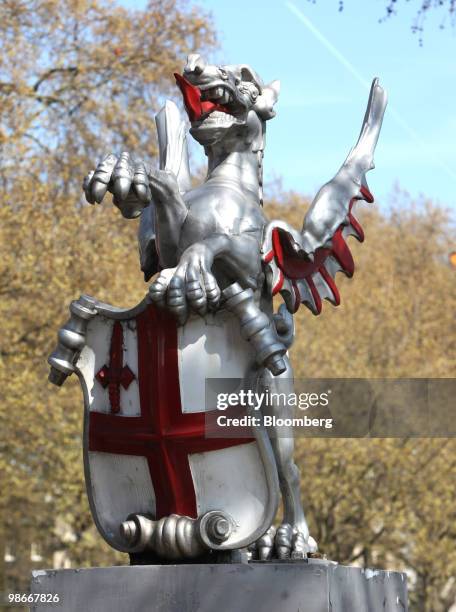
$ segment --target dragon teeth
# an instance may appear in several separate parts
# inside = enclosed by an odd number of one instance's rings
[[[228,102],[232,101],[232,96],[230,92],[225,88],[220,86],[213,88],[209,89],[202,92],[201,97],[202,100],[210,100],[217,103],[224,104],[228,103]]]
[[[214,111],[205,119],[204,123],[208,122],[211,123],[220,123],[218,124],[227,123],[232,123],[234,118],[233,117],[233,116],[228,114],[221,111]]]
[[[222,97],[221,97],[219,101],[221,104],[225,104],[231,101],[232,98],[230,94],[227,90],[225,90]]]

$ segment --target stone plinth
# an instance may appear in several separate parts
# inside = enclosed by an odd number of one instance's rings
[[[348,567],[320,560],[311,560],[307,562],[263,562],[224,564],[160,565],[124,566],[101,568],[33,571],[31,592],[35,594],[44,593],[58,594],[61,603],[36,603],[30,609],[42,612],[155,612],[224,612],[258,610],[266,612],[403,612],[407,610],[407,588],[405,575],[401,573]]]

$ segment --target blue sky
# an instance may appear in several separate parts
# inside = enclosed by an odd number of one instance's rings
[[[311,195],[336,172],[357,137],[367,101],[369,82],[376,75],[389,94],[389,104],[376,154],[376,168],[368,176],[369,186],[380,204],[387,202],[396,184],[416,198],[424,196],[456,210],[456,30],[439,28],[444,12],[430,14],[426,24],[423,46],[419,46],[417,36],[412,34],[411,26],[419,1],[399,2],[399,14],[380,24],[387,0],[345,0],[343,12],[338,12],[338,0],[318,0],[315,4],[306,0],[249,0],[200,0],[198,4],[212,13],[222,46],[208,59],[223,63],[248,63],[267,81],[281,79],[281,93],[277,107],[277,117],[268,123],[265,163],[266,181],[280,176],[284,187]],[[121,0],[125,6],[143,8],[146,3],[141,0]]]

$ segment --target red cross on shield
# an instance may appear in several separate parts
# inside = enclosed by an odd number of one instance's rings
[[[120,550],[128,550],[119,533],[119,526],[131,514],[147,514],[157,519],[174,513],[195,518],[210,510],[222,510],[228,513],[238,526],[238,538],[254,533],[265,518],[274,492],[270,491],[264,458],[254,438],[207,437],[205,430],[205,378],[243,378],[253,359],[249,346],[240,336],[239,323],[227,313],[193,318],[183,327],[178,328],[171,315],[144,302],[136,308],[124,311],[101,304],[95,307],[98,313],[88,324],[85,346],[76,365],[85,395],[85,421],[84,450],[86,481],[91,509],[98,529],[110,545]],[[127,384],[122,384],[122,373],[128,372]]]

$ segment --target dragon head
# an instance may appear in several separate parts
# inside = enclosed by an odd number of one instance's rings
[[[231,65],[219,66],[206,64],[200,55],[194,54],[189,56],[182,76],[178,72],[174,75],[183,95],[184,102],[191,124],[190,134],[203,146],[212,146],[222,142],[229,149],[243,143],[250,145],[261,136],[264,132],[264,122],[276,116],[273,107],[278,98],[280,85],[278,81],[274,81],[268,85],[264,85],[260,77],[248,65]]]

